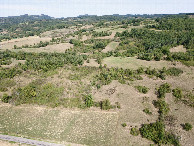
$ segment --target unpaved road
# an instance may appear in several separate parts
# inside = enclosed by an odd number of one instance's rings
[[[41,146],[65,146],[60,144],[51,143],[40,141],[28,139],[19,137],[4,135],[0,135],[0,139],[3,140],[11,141],[19,143],[32,145]]]

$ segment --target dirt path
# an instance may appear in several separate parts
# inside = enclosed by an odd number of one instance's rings
[[[60,144],[51,143],[40,141],[28,139],[19,137],[4,135],[0,135],[0,139],[4,140],[11,141],[19,143],[32,145],[41,146],[65,146]]]

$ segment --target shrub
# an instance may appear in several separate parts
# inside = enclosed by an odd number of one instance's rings
[[[0,87],[0,92],[4,92],[8,91],[8,89],[4,87]]]
[[[135,135],[133,136],[138,136],[140,133],[140,131],[135,127],[136,128],[131,128],[130,134]]]
[[[154,101],[154,106],[157,108],[159,108],[159,113],[163,115],[167,115],[170,110],[169,105],[163,100],[157,100],[159,101]]]
[[[151,113],[148,108],[147,108],[142,111],[149,115],[152,115],[152,111]]]
[[[163,84],[159,87],[159,88],[157,92],[158,94],[159,99],[160,98],[164,98],[166,93],[170,93],[171,92],[170,85],[167,83]]]
[[[108,110],[112,108],[112,105],[111,105],[109,100],[107,99],[104,100],[100,102],[100,106],[102,110]]]
[[[188,131],[192,129],[192,125],[190,123],[186,123],[183,125],[183,129],[187,131]]]
[[[3,94],[2,101],[2,102],[6,103],[10,102],[8,101],[13,97],[11,96],[6,95],[8,94]]]
[[[159,61],[161,60],[164,55],[165,54],[161,53],[158,52],[154,54],[154,60]]]
[[[192,92],[188,92],[185,96],[184,94],[184,99],[182,101],[183,103],[189,106],[194,107],[194,94]]]
[[[102,85],[98,84],[96,85],[97,89],[100,89],[102,87],[100,86]]]
[[[178,76],[184,72],[180,69],[173,67],[171,69],[170,67],[167,71],[167,75],[174,76]]]
[[[172,91],[173,97],[174,95],[177,99],[181,99],[183,97],[182,90],[178,88],[174,89]]]
[[[137,70],[137,73],[142,74],[140,73],[144,73],[144,71],[143,67],[139,67]]]
[[[86,107],[90,107],[93,106],[93,100],[92,95],[89,95],[85,96],[85,103]]]
[[[126,127],[127,125],[128,124],[125,123],[121,124],[123,127]]]
[[[140,92],[146,94],[148,91],[150,89],[144,86],[135,86],[136,89]]]

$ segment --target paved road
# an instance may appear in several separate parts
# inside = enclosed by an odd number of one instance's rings
[[[14,141],[14,142],[26,144],[40,146],[65,146],[60,144],[51,143],[40,141],[28,139],[19,137],[5,135],[1,135],[0,133],[0,138],[1,140]]]

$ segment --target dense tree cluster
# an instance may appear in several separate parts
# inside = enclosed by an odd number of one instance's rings
[[[147,28],[137,29],[132,29],[130,32],[126,30],[121,33],[117,32],[115,37],[119,37],[122,40],[117,50],[117,56],[126,56],[128,57],[137,55],[139,59],[141,59],[149,61],[154,59],[154,60],[158,61],[162,59],[181,61],[187,65],[193,65],[194,59],[194,55],[193,51],[194,47],[194,32],[193,19],[186,17],[180,16],[182,17],[165,17],[156,19],[156,24],[154,25],[148,25]],[[178,46],[179,45],[183,45],[187,48],[187,52],[185,53],[181,52],[175,53],[170,53],[169,49],[172,47]],[[151,30],[148,28],[162,29],[162,32],[160,29],[159,31],[155,30]],[[120,50],[126,50],[124,51],[118,51]],[[167,55],[167,57],[163,56]]]
[[[20,67],[24,70],[30,69],[42,71],[46,72],[47,71],[56,69],[56,68],[64,66],[65,64],[82,65],[85,59],[86,60],[87,60],[87,56],[85,55],[78,55],[74,52],[67,51],[66,53],[33,53],[19,52],[17,53],[9,51],[4,51],[6,52],[0,52],[0,53],[2,56],[14,58],[18,60],[26,60],[25,63],[26,64],[19,64]],[[6,74],[8,73],[3,73]],[[10,74],[9,72],[8,74]]]

